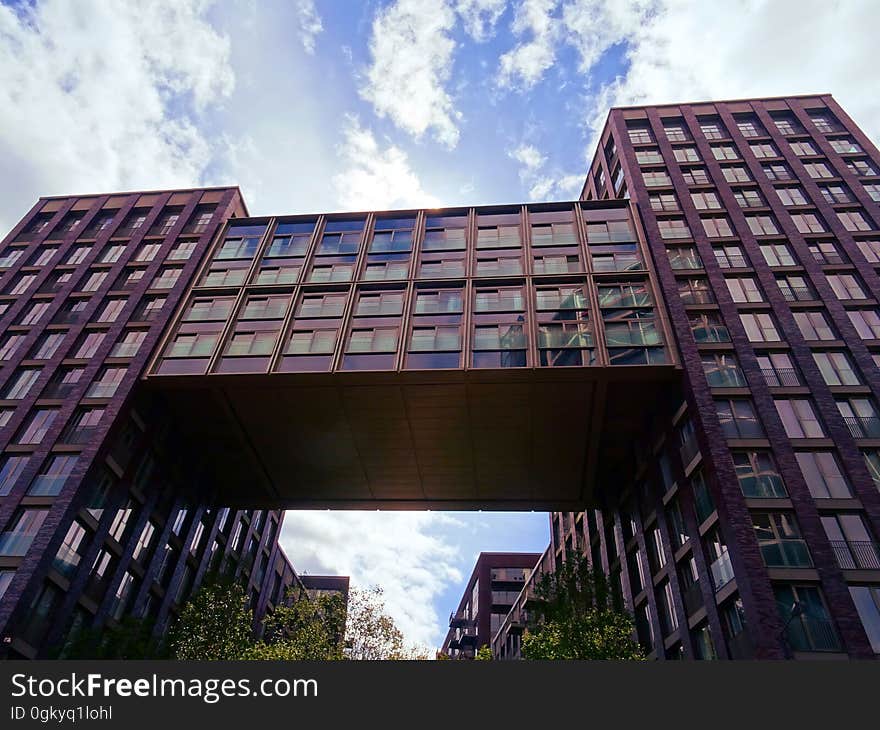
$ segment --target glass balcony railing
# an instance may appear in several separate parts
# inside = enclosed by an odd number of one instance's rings
[[[762,475],[744,477],[739,480],[743,495],[748,498],[783,498],[787,496],[781,477],[776,474],[764,474]]]
[[[713,580],[714,590],[718,591],[730,582],[735,577],[729,555],[727,549],[710,565],[710,570]]]
[[[0,534],[0,556],[9,557],[20,557],[25,555],[30,547],[37,533],[24,533],[12,531],[7,531]]]
[[[759,545],[766,567],[812,567],[812,562],[805,540],[794,538],[781,538],[776,540],[760,541]]]
[[[688,466],[699,452],[699,447],[696,438],[691,438],[680,445],[680,455],[683,465]]]
[[[68,546],[62,545],[58,552],[53,560],[52,567],[58,572],[68,579],[72,577],[80,563],[81,556]]]
[[[57,496],[60,492],[68,476],[39,475],[33,481],[27,492],[28,496]]]
[[[863,569],[876,570],[880,569],[880,551],[878,551],[878,544],[872,541],[848,541],[832,540],[831,545],[839,565],[843,569]]]
[[[737,635],[727,638],[727,644],[730,655],[732,659],[749,659],[753,658],[753,647],[746,631],[742,630]]]
[[[688,614],[691,615],[703,606],[703,598],[701,588],[699,582],[696,582],[687,587],[683,591],[683,597],[684,605]]]

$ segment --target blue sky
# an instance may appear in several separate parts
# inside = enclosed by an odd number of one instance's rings
[[[576,198],[608,106],[831,91],[868,133],[880,138],[880,75],[876,74],[875,32],[880,16],[877,0],[401,0],[217,0],[42,0],[24,3],[0,0],[0,230],[8,230],[41,195],[239,183],[254,215],[341,210],[513,202]],[[383,584],[389,609],[411,641],[434,647],[443,638],[443,619],[454,606],[479,550],[536,550],[548,544],[546,514],[291,512],[282,539],[298,569],[350,573],[356,585]]]

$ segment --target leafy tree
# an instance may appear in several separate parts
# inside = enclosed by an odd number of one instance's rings
[[[476,653],[474,659],[480,661],[489,661],[493,660],[493,655],[490,647],[485,644],[479,648]]]
[[[68,640],[55,654],[56,658],[67,659],[96,659],[100,660],[119,659],[168,659],[168,648],[162,640],[153,635],[154,625],[152,621],[127,616],[118,624],[112,627],[104,626],[99,629],[93,628],[83,628],[72,633]]]
[[[199,589],[184,606],[178,620],[172,629],[169,644],[174,658],[184,660],[232,660],[242,658],[253,645],[253,631],[254,617],[245,591],[239,584],[226,578],[209,578],[203,582]]]
[[[383,591],[380,587],[374,586],[366,590],[352,589],[349,594],[348,617],[346,628],[346,657],[353,660],[423,660],[429,658],[426,650],[405,645],[402,632],[398,629],[393,619],[385,613]]]
[[[343,639],[346,621],[346,603],[340,594],[326,594],[310,598],[304,590],[296,594],[289,594],[289,602],[278,606],[265,618],[263,639],[249,647],[242,658],[251,659],[296,660],[343,660]]]
[[[639,660],[644,658],[641,648],[633,639],[634,625],[632,617],[623,607],[620,599],[611,588],[606,577],[601,571],[593,571],[584,555],[572,555],[554,572],[545,572],[535,584],[534,591],[537,606],[532,613],[538,615],[523,637],[522,652],[525,659],[556,660],[568,659],[587,660]]]

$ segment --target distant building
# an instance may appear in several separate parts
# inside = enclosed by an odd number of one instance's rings
[[[457,609],[450,615],[448,632],[444,641],[441,651],[454,660],[472,658],[476,651],[483,646],[491,647],[492,639],[510,610],[541,556],[535,553],[492,553],[482,552],[479,556]]]

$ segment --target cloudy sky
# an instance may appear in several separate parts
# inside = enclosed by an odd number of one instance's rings
[[[880,83],[875,52],[880,3],[875,0],[403,0],[144,0],[54,0],[23,2],[0,1],[0,229],[8,230],[41,195],[237,183],[255,215],[430,205],[480,204],[577,197],[598,128],[611,105],[822,92],[832,92],[874,139],[880,138]],[[411,641],[434,646],[443,638],[443,617],[453,608],[479,550],[542,550],[549,538],[545,514],[339,513],[289,513],[282,540],[300,570],[349,573],[357,585],[383,584],[391,611]]]

